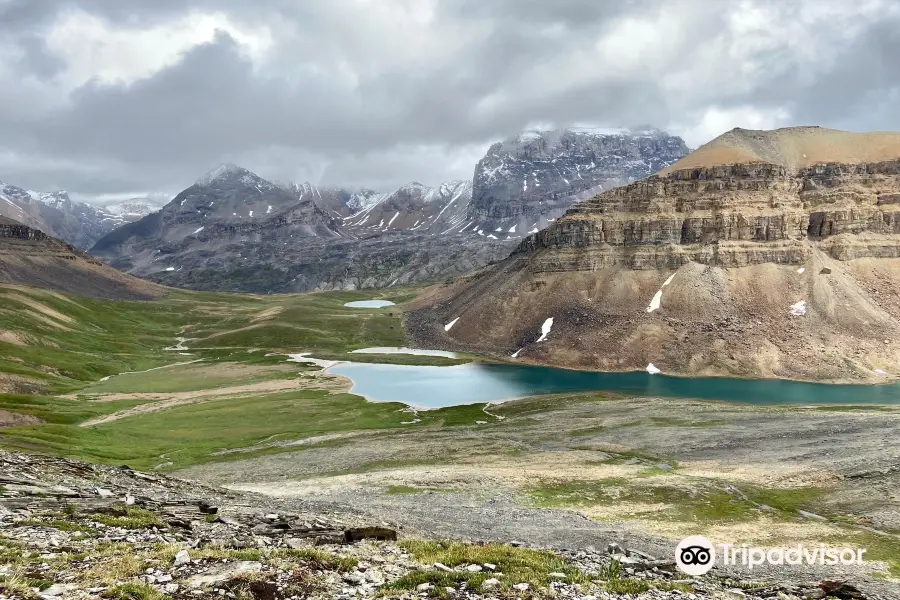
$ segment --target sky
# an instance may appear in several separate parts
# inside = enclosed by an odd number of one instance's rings
[[[270,179],[386,190],[415,179],[431,186],[447,180],[471,178],[475,164],[490,144],[530,128],[592,124],[601,127],[657,126],[682,137],[693,148],[734,127],[759,129],[812,124],[857,131],[900,130],[900,0],[277,0],[0,0],[0,181],[40,191],[67,189],[74,198],[102,202],[151,194],[170,197],[222,162],[234,162]]]

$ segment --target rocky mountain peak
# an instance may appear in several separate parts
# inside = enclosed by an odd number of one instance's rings
[[[209,171],[197,180],[196,184],[200,186],[207,186],[225,181],[243,177],[254,178],[257,176],[245,168],[229,163],[223,163]]]
[[[526,131],[491,146],[485,156],[476,166],[473,179],[473,200],[469,216],[493,230],[498,227],[505,230],[518,224],[530,228],[542,218],[553,219],[559,216],[572,204],[600,191],[641,179],[670,165],[688,154],[689,150],[682,139],[650,127],[634,129],[583,127],[572,127],[563,129]]]
[[[743,164],[767,164],[781,167],[791,172],[821,164],[851,164],[855,165],[900,159],[900,133],[894,132],[859,133],[812,126],[799,126],[770,130],[753,130],[736,128],[721,135],[699,148],[694,152],[663,170],[662,174],[683,170]]]

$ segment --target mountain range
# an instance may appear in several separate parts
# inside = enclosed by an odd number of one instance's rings
[[[0,182],[0,215],[44,232],[50,236],[58,238],[80,249],[87,250],[98,240],[108,233],[127,223],[135,221],[161,208],[161,204],[147,198],[138,198],[101,206],[72,201],[66,191],[36,192]]]
[[[90,252],[116,267],[163,284],[199,289],[259,292],[278,292],[381,287],[447,279],[505,257],[526,236],[553,221],[565,208],[595,192],[642,178],[688,154],[684,141],[656,129],[622,130],[570,129],[524,133],[493,146],[476,166],[473,181],[453,181],[430,187],[414,181],[388,193],[300,184],[278,185],[236,165],[223,165],[206,174],[158,212],[121,227],[99,239]]]
[[[900,133],[853,133],[814,127],[799,127],[768,131],[733,129],[679,161],[638,182],[605,191],[574,206],[550,226],[523,239],[509,258],[430,291],[407,316],[407,330],[419,347],[474,351],[524,361],[590,370],[786,378],[825,381],[886,381],[900,376],[900,212]]]

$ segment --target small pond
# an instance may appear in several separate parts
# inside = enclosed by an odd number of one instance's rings
[[[382,308],[395,305],[393,302],[385,300],[363,300],[361,301],[354,301],[345,303],[344,306],[354,308]]]

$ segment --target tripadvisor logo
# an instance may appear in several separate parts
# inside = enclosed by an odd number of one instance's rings
[[[676,564],[679,570],[689,575],[702,575],[708,572],[712,568],[715,563],[715,549],[712,543],[708,539],[703,536],[691,536],[684,539],[677,545],[675,555]]]
[[[724,566],[734,566],[741,565],[749,569],[766,564],[773,565],[821,565],[825,566],[848,565],[863,565],[864,548],[840,548],[826,547],[823,543],[816,547],[806,547],[802,545],[788,548],[762,548],[721,544],[715,545],[703,536],[691,536],[682,540],[676,547],[675,559],[678,569],[686,574],[696,576],[706,574],[716,563],[717,554]]]

